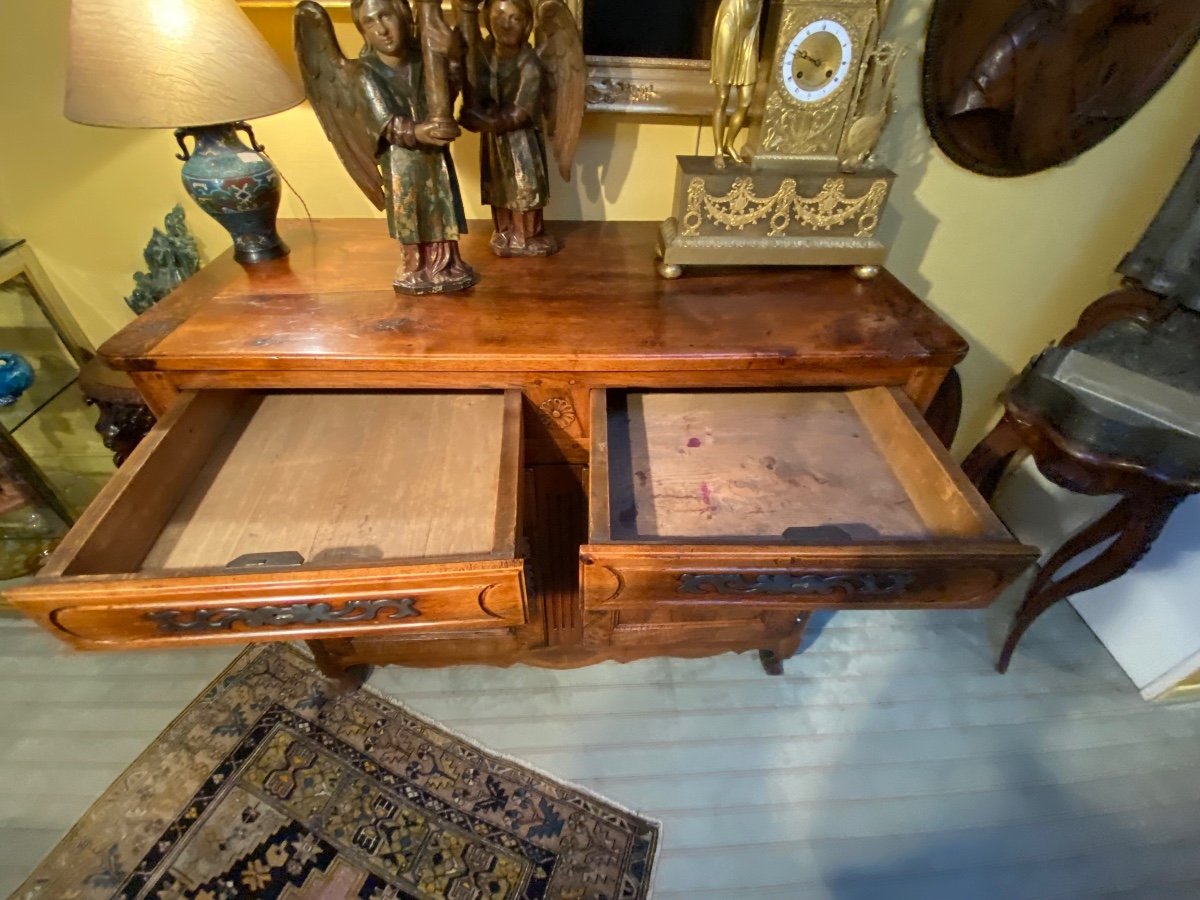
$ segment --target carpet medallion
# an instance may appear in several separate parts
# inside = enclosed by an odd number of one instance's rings
[[[103,795],[17,892],[14,898],[144,898],[148,900],[275,898],[282,900],[398,900],[402,898],[602,900],[647,897],[658,836],[657,824],[465,741],[368,690],[335,697],[309,659],[291,647],[269,646],[248,649],[200,695]]]

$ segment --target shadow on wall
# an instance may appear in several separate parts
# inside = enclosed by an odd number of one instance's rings
[[[552,172],[551,199],[547,212],[548,218],[575,220],[610,219],[637,219],[660,220],[670,216],[675,170],[675,155],[692,155],[703,141],[702,123],[699,119],[660,116],[639,116],[609,113],[589,113],[584,119],[571,184],[562,183],[556,172]]]
[[[917,190],[934,154],[933,145],[925,125],[919,99],[924,36],[928,13],[926,4],[922,3],[914,7],[894,11],[884,38],[907,50],[899,64],[892,118],[885,130],[874,156],[880,163],[896,172],[897,176],[878,234],[884,245],[893,248],[904,239],[903,258],[914,261],[903,275],[906,285],[921,297],[929,297],[930,281],[920,273],[922,263],[940,220],[917,199]]]

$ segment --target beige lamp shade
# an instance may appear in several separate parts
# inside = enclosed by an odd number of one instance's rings
[[[265,116],[297,105],[304,97],[302,89],[234,0],[71,0],[65,117],[83,124],[123,127],[173,127],[211,125]]]

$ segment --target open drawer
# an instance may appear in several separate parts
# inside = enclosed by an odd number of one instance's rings
[[[804,610],[835,607],[888,608],[985,605],[1036,557],[1037,550],[1017,543],[948,456],[905,394],[896,389],[874,388],[848,391],[730,392],[593,392],[589,544],[581,549],[583,605],[592,611],[642,608]]]
[[[208,391],[183,395],[107,484],[32,582],[7,591],[8,600],[77,647],[117,647],[498,629],[522,625],[528,620],[522,562],[516,556],[521,434],[520,392],[437,393]]]

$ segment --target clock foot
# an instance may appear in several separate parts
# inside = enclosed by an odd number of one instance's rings
[[[658,273],[662,278],[670,280],[678,279],[682,274],[682,267],[676,264],[670,264],[660,261],[657,264]]]
[[[880,266],[870,265],[860,265],[853,268],[854,274],[856,278],[863,281],[870,280],[878,276],[880,270]]]

